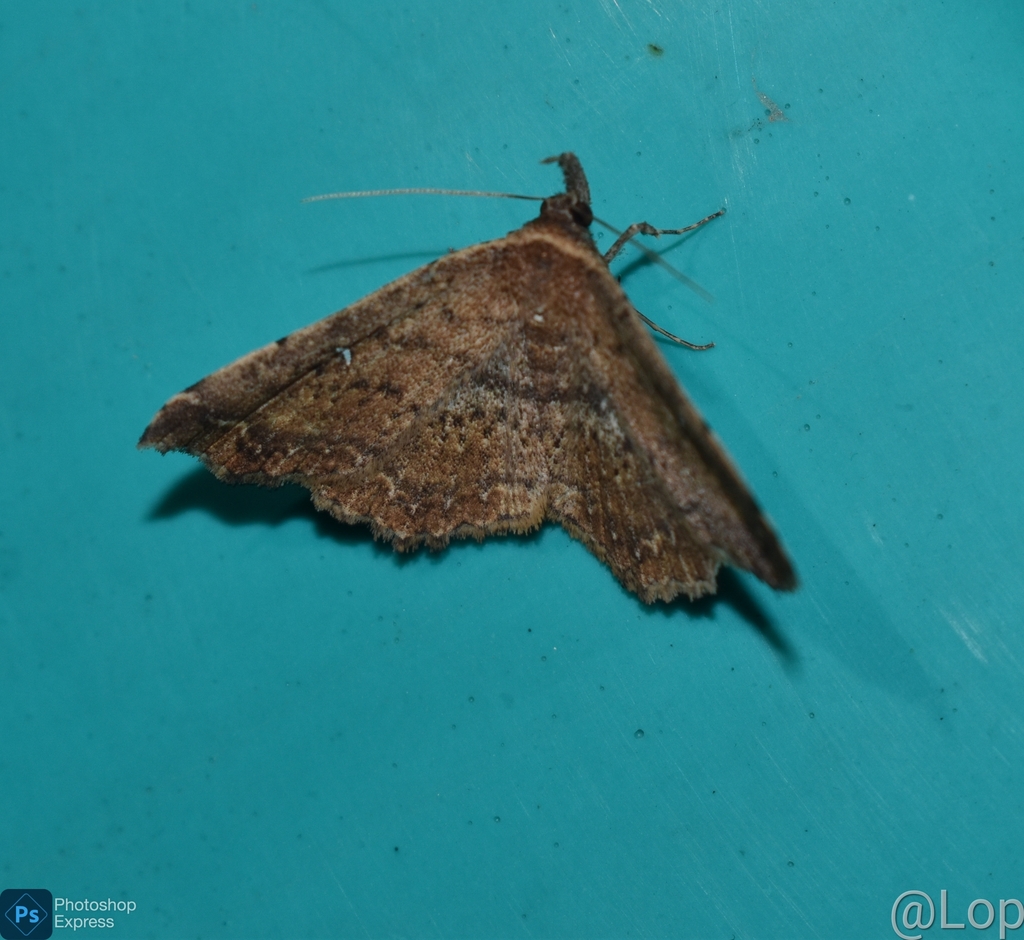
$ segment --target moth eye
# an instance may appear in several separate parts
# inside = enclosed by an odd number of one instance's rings
[[[577,223],[585,227],[589,227],[593,220],[593,214],[590,206],[585,203],[579,203],[572,206],[570,211],[573,218]]]

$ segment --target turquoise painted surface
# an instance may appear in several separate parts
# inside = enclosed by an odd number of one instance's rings
[[[950,920],[963,923],[971,900],[1022,897],[1022,416],[1022,10],[1017,3],[726,3],[337,4],[9,5],[0,13],[0,307],[0,583],[2,887],[46,885],[60,896],[134,898],[139,910],[116,925],[118,936],[891,937],[890,907],[904,890],[949,891]],[[728,216],[665,254],[718,298],[710,307],[658,269],[623,258],[624,284],[641,311],[714,352],[664,351],[778,525],[804,579],[799,594],[778,597],[743,575],[727,579],[721,601],[645,608],[561,530],[402,558],[309,512],[301,493],[222,488],[184,457],[135,452],[133,443],[165,398],[238,355],[332,311],[450,248],[501,235],[533,215],[522,203],[416,198],[301,206],[301,197],[328,190],[423,185],[556,192],[559,174],[537,160],[566,148],[582,156],[601,218],[680,226],[726,204]],[[790,119],[770,123],[750,78]]]

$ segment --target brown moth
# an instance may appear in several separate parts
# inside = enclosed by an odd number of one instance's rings
[[[577,157],[568,152],[558,156],[567,191],[543,200],[539,217],[504,237],[451,253],[379,289],[346,309],[254,351],[171,398],[143,434],[138,446],[195,454],[223,481],[271,486],[295,482],[309,489],[316,507],[347,523],[368,523],[374,535],[405,551],[424,544],[437,550],[456,538],[528,532],[555,520],[609,566],[623,585],[647,602],[714,593],[718,567],[724,563],[748,570],[775,589],[793,589],[797,579],[785,551],[725,452],[686,396],[607,264],[627,235],[602,257],[591,238],[590,190]],[[627,232],[658,233],[642,222]]]

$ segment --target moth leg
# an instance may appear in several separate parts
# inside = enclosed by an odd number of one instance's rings
[[[637,315],[646,325],[657,333],[676,343],[692,350],[701,351],[714,347],[714,342],[706,344],[694,344],[679,337],[666,330],[650,319],[633,307],[634,311]]]
[[[620,235],[603,257],[607,264],[621,251],[623,246],[637,234],[651,235],[657,237],[661,235],[676,235],[685,233],[696,229],[719,217],[725,213],[725,209],[721,209],[694,223],[680,229],[658,229],[645,222],[633,223]]]

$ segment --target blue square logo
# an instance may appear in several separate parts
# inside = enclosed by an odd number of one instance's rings
[[[5,940],[45,940],[51,936],[53,928],[53,897],[51,892],[45,889],[8,889],[0,892],[0,936]]]

